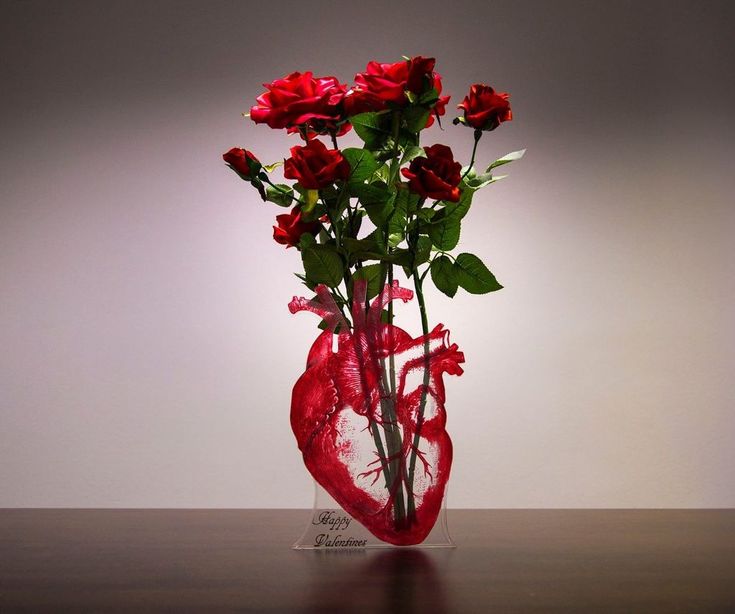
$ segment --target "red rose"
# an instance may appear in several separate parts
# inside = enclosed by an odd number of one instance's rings
[[[441,144],[437,144],[430,147],[425,148],[426,157],[419,157],[411,161],[408,169],[402,169],[402,173],[409,181],[409,190],[426,198],[456,202],[460,200],[460,191],[458,187],[461,179],[461,164],[454,161],[453,153],[449,147]]]
[[[435,59],[418,56],[409,60],[391,64],[386,63],[382,64],[374,61],[369,62],[364,73],[360,73],[355,76],[355,87],[350,91],[345,99],[345,109],[348,116],[367,111],[379,111],[385,109],[389,103],[398,106],[406,106],[409,102],[405,92],[408,91],[418,96],[434,88],[441,92],[441,76],[433,72]]]
[[[442,97],[440,96],[426,122],[425,128],[428,128],[433,125],[435,116],[444,116],[446,111],[446,106],[450,100],[451,96],[446,96]],[[439,81],[439,87],[438,91],[441,92],[441,84]]]
[[[509,94],[502,92],[496,93],[492,87],[481,84],[473,84],[470,89],[469,95],[457,107],[464,110],[464,123],[478,130],[493,130],[498,127],[500,123],[512,120],[512,113],[509,101]]]
[[[236,172],[244,179],[248,180],[256,176],[260,169],[261,165],[257,158],[249,151],[241,148],[232,148],[222,156],[224,161]]]
[[[289,179],[295,179],[305,189],[321,189],[333,183],[337,180],[344,180],[348,178],[351,171],[349,163],[337,149],[329,150],[320,140],[311,140],[304,146],[296,146],[290,149],[291,157],[285,161],[284,170],[284,176]]]
[[[406,84],[406,89],[417,95],[421,95],[423,92],[428,91],[434,87],[434,81],[435,73],[433,72],[435,64],[435,58],[425,58],[418,56],[409,61],[408,74]]]
[[[345,115],[349,117],[366,112],[380,111],[386,108],[385,102],[377,95],[371,92],[363,90],[356,86],[348,92],[344,100],[344,105]]]
[[[382,64],[371,60],[366,67],[366,72],[356,74],[355,79],[356,87],[363,92],[367,92],[381,103],[391,102],[400,105],[405,105],[408,101],[405,96],[406,83],[408,78],[409,62],[407,61],[391,64]]]
[[[341,129],[345,120],[341,108],[341,104],[346,92],[346,86],[339,83],[338,78],[329,76],[314,78],[312,72],[295,72],[269,84],[263,84],[268,90],[256,99],[257,105],[251,108],[250,117],[256,123],[264,123],[275,129],[303,126],[305,130],[319,134],[335,131]]]
[[[273,236],[274,240],[279,243],[290,247],[298,245],[300,239],[303,234],[308,232],[313,234],[318,231],[320,224],[317,222],[305,222],[301,221],[301,211],[299,206],[295,206],[291,213],[283,214],[276,216],[276,220],[278,225],[273,227],[274,231]]]

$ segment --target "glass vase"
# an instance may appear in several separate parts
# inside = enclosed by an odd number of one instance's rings
[[[405,546],[427,543],[452,546],[446,528],[444,501],[453,455],[452,442],[446,430],[444,374],[461,374],[464,357],[441,324],[429,331],[424,320],[425,334],[416,338],[382,317],[393,300],[409,301],[414,294],[394,281],[369,302],[365,280],[355,280],[349,320],[325,286],[317,286],[315,299],[294,298],[289,306],[292,312],[309,311],[321,316],[325,329],[315,340],[307,358],[307,368],[292,389],[291,425],[307,469],[317,483],[313,518],[297,547],[321,547],[344,542],[343,547],[364,547],[385,544]],[[345,538],[346,533],[333,533],[348,528],[356,532],[354,538]],[[369,532],[357,538],[360,526]]]
[[[340,507],[338,503],[320,486],[318,482],[314,481],[314,500],[313,509],[307,520],[303,533],[292,547],[297,550],[380,548],[391,548],[396,546],[378,538]],[[441,510],[433,527],[426,538],[421,543],[411,547],[430,548],[452,548],[456,547],[449,534],[447,519],[446,492]]]

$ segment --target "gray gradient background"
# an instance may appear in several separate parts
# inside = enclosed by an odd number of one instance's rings
[[[372,58],[392,62],[404,54],[434,55],[455,105],[473,81],[487,81],[511,93],[516,120],[481,141],[480,162],[526,146],[527,158],[509,168],[511,177],[477,196],[460,248],[482,255],[507,288],[487,297],[429,295],[430,321],[445,323],[467,356],[466,374],[448,381],[448,427],[456,448],[449,504],[456,507],[711,507],[735,505],[735,421],[732,373],[735,364],[734,165],[733,6],[731,2],[339,2],[275,2],[1,2],[0,30],[0,506],[302,507],[311,501],[311,486],[287,422],[291,385],[301,372],[315,329],[314,317],[289,315],[285,304],[302,289],[293,275],[299,255],[272,242],[271,226],[278,207],[264,204],[221,163],[221,153],[235,144],[256,151],[264,162],[280,159],[296,140],[240,118],[265,82],[299,68],[350,80]],[[434,128],[424,142],[446,141],[466,163],[472,132],[449,125],[444,133]],[[413,306],[399,309],[403,326],[419,332]]]

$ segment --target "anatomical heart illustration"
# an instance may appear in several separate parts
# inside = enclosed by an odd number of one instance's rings
[[[414,293],[397,285],[386,286],[370,306],[365,298],[366,282],[357,281],[354,288],[351,331],[326,287],[318,287],[316,300],[294,299],[289,306],[292,312],[305,310],[314,312],[327,322],[329,328],[319,335],[309,352],[306,370],[292,390],[291,424],[306,465],[313,476],[346,511],[382,540],[399,545],[417,544],[423,541],[433,527],[441,507],[452,461],[452,442],[446,431],[445,396],[443,374],[461,375],[464,358],[455,345],[448,342],[449,333],[439,325],[427,335],[416,339],[396,326],[381,322],[381,313],[390,300],[409,301]],[[333,351],[332,334],[337,330],[337,351]],[[391,380],[395,381],[395,390],[391,392]]]

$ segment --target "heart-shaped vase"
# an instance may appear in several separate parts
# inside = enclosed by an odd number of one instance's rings
[[[358,279],[354,284],[350,324],[325,286],[317,286],[315,300],[294,297],[289,306],[292,313],[304,310],[314,312],[324,320],[326,330],[318,336],[309,352],[306,369],[294,386],[291,407],[291,424],[306,466],[316,481],[354,518],[381,540],[398,545],[420,544],[432,529],[440,511],[452,463],[452,442],[446,431],[444,373],[461,375],[464,357],[455,344],[449,344],[449,332],[440,324],[427,334],[415,339],[402,329],[383,321],[385,308],[393,299],[412,300],[413,293],[395,283],[386,286],[371,304],[366,300],[366,282]]]

